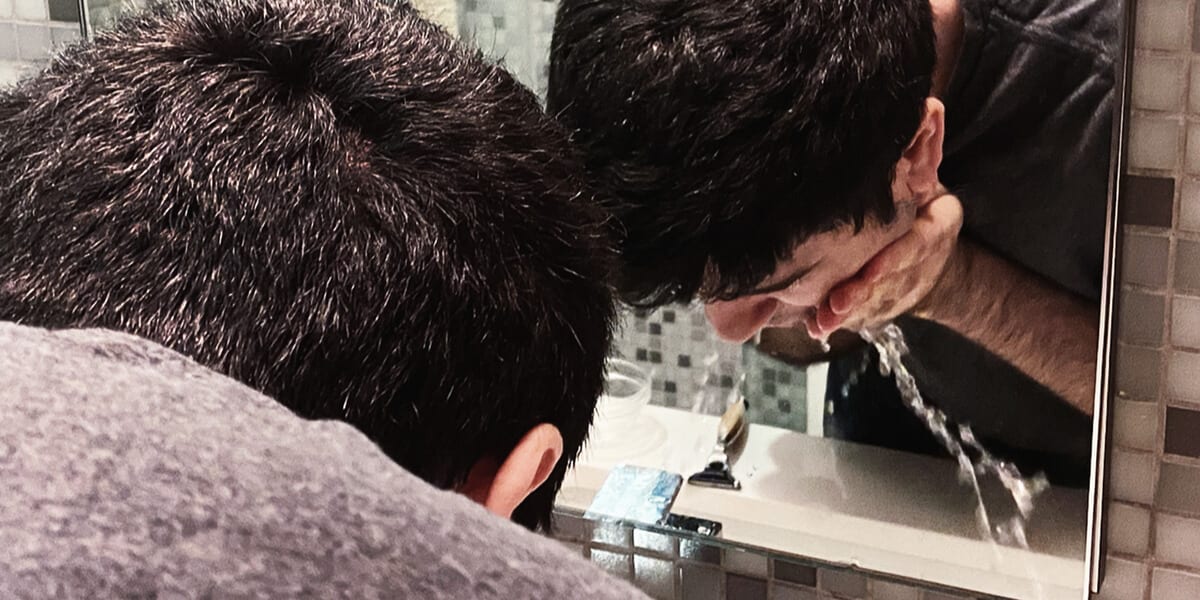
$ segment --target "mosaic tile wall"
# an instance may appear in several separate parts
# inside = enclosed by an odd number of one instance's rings
[[[80,8],[78,0],[0,0],[0,87],[10,85],[26,75],[44,66],[54,47],[80,39]]]
[[[565,546],[589,559],[613,575],[632,581],[652,597],[661,600],[805,600],[830,599],[861,600],[964,600],[972,597],[953,590],[928,588],[917,582],[855,572],[757,549],[714,545],[700,538],[680,537],[646,529],[633,528],[618,524],[593,522],[573,513],[557,513],[555,517],[557,536]]]
[[[1099,598],[1116,600],[1179,600],[1200,598],[1200,421],[1200,15],[1194,0],[1138,0],[1135,23],[1130,132],[1121,216],[1124,238],[1117,371],[1117,396],[1113,401],[1113,455],[1111,460],[1107,576]]]
[[[646,313],[630,311],[626,316],[617,339],[616,354],[639,364],[653,374],[653,404],[719,415],[728,404],[733,389],[741,375],[745,375],[744,388],[750,401],[748,417],[750,421],[806,432],[807,409],[806,370],[793,367],[743,346],[724,342],[716,338],[707,322],[702,308],[677,306]]]

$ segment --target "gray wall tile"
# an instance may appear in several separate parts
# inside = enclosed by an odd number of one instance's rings
[[[1200,292],[1200,242],[1185,240],[1179,240],[1177,244],[1175,264],[1175,289]]]
[[[1119,558],[1109,557],[1106,561],[1105,575],[1100,591],[1094,600],[1141,600],[1147,586],[1146,565],[1142,563]]]
[[[1162,568],[1154,568],[1153,572],[1151,592],[1150,597],[1154,600],[1195,600],[1200,597],[1200,574],[1190,573],[1172,569]]]
[[[681,568],[681,597],[688,600],[694,599],[699,600],[718,600],[724,597],[722,584],[723,574],[720,570],[711,567],[689,564],[683,564]]]
[[[1170,463],[1162,463],[1155,505],[1159,508],[1185,513],[1194,516],[1200,516],[1200,468]]]
[[[1122,262],[1122,277],[1125,284],[1135,284],[1162,289],[1167,283],[1169,239],[1163,236],[1154,236],[1127,232],[1123,239]]]
[[[1167,453],[1191,457],[1200,458],[1200,411],[1190,410],[1173,407],[1168,407],[1166,415],[1164,449]],[[1197,495],[1200,495],[1200,490],[1196,490]]]
[[[633,534],[633,539],[634,547],[640,549],[667,555],[674,556],[678,554],[678,548],[679,538],[671,535],[639,529],[634,529]]]
[[[80,9],[78,0],[48,0],[48,6],[49,18],[54,21],[76,23],[80,23]]]
[[[16,29],[16,39],[20,56],[24,60],[44,60],[49,58],[53,44],[49,25],[41,25],[17,24]]]
[[[591,561],[609,573],[619,578],[628,580],[632,580],[632,564],[631,555],[626,553],[612,551],[592,548],[590,552]]]
[[[814,589],[775,582],[771,582],[770,591],[771,600],[818,600],[818,594]]]
[[[1197,551],[1197,540],[1200,540],[1200,520],[1159,513],[1155,518],[1155,545],[1154,556],[1161,561],[1168,563],[1185,566],[1195,569],[1200,569],[1200,551]]]
[[[796,563],[782,559],[775,559],[773,562],[773,578],[792,583],[813,587],[817,585],[817,575],[816,568],[811,566]]]
[[[20,56],[18,49],[15,25],[11,23],[0,22],[0,60],[18,60]]]
[[[1130,176],[1125,179],[1124,200],[1121,204],[1121,224],[1161,227],[1171,227],[1175,183],[1174,178],[1135,176]]]
[[[767,600],[767,583],[765,579],[744,576],[732,574],[728,574],[726,581],[726,598],[740,600]]]
[[[1165,297],[1134,291],[1127,291],[1122,293],[1118,328],[1121,341],[1140,345],[1159,346],[1162,342],[1165,308]]]
[[[826,569],[818,569],[818,588],[825,592],[831,592],[847,598],[864,598],[867,593],[867,581],[864,576],[850,571]]]
[[[1117,372],[1116,376],[1118,392],[1129,397],[1137,399],[1150,400],[1156,399],[1159,391],[1160,371],[1162,364],[1162,353],[1156,350],[1123,344],[1119,344],[1117,350]]]
[[[676,569],[673,561],[638,555],[634,557],[634,581],[637,586],[653,598],[664,600],[674,600],[675,594],[675,585]]]
[[[680,556],[685,559],[693,561],[717,565],[721,564],[721,558],[722,552],[719,547],[709,544],[704,543],[694,539],[682,539],[680,542]]]

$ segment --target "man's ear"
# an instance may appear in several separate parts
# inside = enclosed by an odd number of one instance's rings
[[[510,519],[513,512],[529,495],[546,481],[563,454],[563,438],[557,427],[544,423],[533,427],[515,446],[503,463],[494,458],[487,457],[479,460],[472,468],[465,483],[457,490],[496,514]]]
[[[925,100],[924,114],[918,129],[897,164],[893,182],[893,197],[897,202],[906,201],[915,201],[921,206],[934,199],[939,188],[938,169],[942,160],[945,131],[945,106],[938,98],[930,97]]]

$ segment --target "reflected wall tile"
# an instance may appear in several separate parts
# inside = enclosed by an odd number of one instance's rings
[[[1128,176],[1123,181],[1123,200],[1120,207],[1120,220],[1123,225],[1139,225],[1165,228],[1170,227],[1175,185],[1175,180],[1170,177]]]
[[[864,576],[850,571],[827,569],[818,569],[818,586],[821,591],[834,593],[847,598],[864,598],[867,594],[867,581]]]
[[[1184,77],[1186,70],[1182,58],[1157,56],[1140,53],[1135,57],[1133,72],[1132,104],[1135,108],[1176,112],[1182,110],[1184,93]]]
[[[1200,458],[1200,411],[1186,409],[1168,406],[1165,421],[1164,452],[1171,454],[1193,458]],[[1199,495],[1200,490],[1196,490]]]
[[[782,559],[773,559],[773,578],[791,583],[812,587],[815,587],[817,583],[817,575],[816,568],[811,566],[796,563]]]
[[[49,58],[53,45],[49,25],[39,25],[17,24],[16,29],[16,41],[21,60],[44,60]]]
[[[1109,504],[1109,530],[1108,535],[1109,547],[1113,551],[1140,556],[1144,556],[1149,547],[1150,529],[1150,513],[1147,509],[1117,502]]]
[[[13,61],[0,60],[0,88],[14,84],[24,75],[26,64],[21,62]]]
[[[1157,403],[1114,398],[1112,403],[1113,409],[1113,441],[1118,446],[1137,450],[1154,451],[1158,444],[1159,407]]]
[[[732,574],[728,574],[726,580],[726,594],[725,598],[729,599],[746,600],[767,600],[767,583],[765,579],[755,578]]]
[[[1175,168],[1178,153],[1181,124],[1178,120],[1137,114],[1131,119],[1128,164],[1133,168],[1166,170]],[[1137,202],[1137,198],[1131,198],[1130,201]]]
[[[1172,301],[1171,333],[1170,337],[1172,345],[1200,349],[1200,298],[1188,297],[1176,295]]]
[[[704,543],[694,539],[682,539],[680,542],[680,554],[681,558],[698,562],[720,565],[721,561],[722,551],[719,547],[709,544]]]
[[[553,524],[554,536],[563,540],[585,542],[592,538],[592,521],[579,516],[557,512],[553,514]]]
[[[1195,600],[1200,597],[1200,575],[1164,568],[1153,568],[1150,597],[1154,600]]]
[[[819,600],[818,594],[814,589],[780,583],[772,581],[770,588],[770,596],[771,600]],[[684,600],[691,600],[685,597]]]
[[[1169,397],[1174,399],[1200,403],[1200,353],[1180,351],[1174,351],[1168,357],[1166,390]]]
[[[1183,49],[1191,45],[1188,14],[1188,2],[1184,0],[1140,0],[1137,4],[1135,46],[1139,48],[1168,49]]]
[[[634,529],[633,534],[633,539],[634,547],[640,549],[672,556],[677,555],[679,538],[671,535],[639,529]]]
[[[903,584],[879,580],[873,580],[870,585],[872,600],[920,600],[920,589]]]
[[[722,593],[722,585],[723,573],[718,569],[699,565],[685,564],[680,568],[681,597],[687,600],[718,600],[724,597]]]
[[[1175,273],[1175,289],[1200,292],[1200,242],[1188,240],[1178,240],[1176,244]]]
[[[929,591],[924,595],[924,600],[971,600],[970,597],[940,592]]]
[[[628,553],[616,552],[592,548],[590,552],[590,559],[595,564],[612,575],[622,579],[628,580],[632,580],[632,564],[631,557]]]
[[[739,549],[728,548],[724,549],[724,567],[729,571],[765,578],[768,576],[768,563],[766,555]]]
[[[53,48],[56,50],[80,40],[82,37],[78,26],[52,26],[51,33]]]
[[[1169,240],[1166,236],[1149,235],[1137,233],[1126,233],[1123,239],[1122,254],[1122,284],[1134,284],[1161,289],[1167,283]],[[1184,189],[1189,189],[1185,184]],[[1197,204],[1200,205],[1200,197]]]
[[[1157,398],[1159,390],[1160,369],[1162,360],[1162,354],[1159,350],[1119,344],[1117,350],[1117,371],[1116,375],[1118,394],[1135,399],[1152,400]]]
[[[46,0],[13,0],[14,11],[14,15],[16,19],[27,21],[44,21],[48,20],[48,13]]]
[[[1200,569],[1200,551],[1196,550],[1200,538],[1200,520],[1159,513],[1155,518],[1155,557],[1161,561],[1187,566]]]
[[[1121,294],[1118,329],[1120,339],[1127,342],[1143,345],[1158,346],[1162,344],[1165,304],[1165,297],[1136,291],[1126,291]]]
[[[1094,600],[1141,600],[1147,585],[1146,566],[1142,563],[1119,558],[1110,557],[1106,560],[1105,569],[1105,576],[1099,593]]]
[[[637,586],[653,598],[661,600],[674,600],[675,594],[675,566],[672,561],[645,556],[636,555],[634,559],[634,581]]]
[[[48,0],[48,15],[50,20],[61,22],[80,23],[80,8],[78,0]]]
[[[15,25],[11,23],[6,23],[0,22],[0,60],[11,61],[15,61],[19,59]]]
[[[632,546],[632,531],[630,527],[614,522],[599,522],[593,524],[593,531],[592,538],[594,542],[610,546],[627,548]]]
[[[1154,496],[1154,477],[1155,455],[1148,453],[1137,453],[1115,448],[1112,453],[1110,481],[1112,499],[1123,500],[1145,504],[1153,504]]]
[[[1170,510],[1194,516],[1200,516],[1200,481],[1200,468],[1196,467],[1164,462],[1161,466],[1161,474],[1159,480],[1155,506],[1161,509]]]

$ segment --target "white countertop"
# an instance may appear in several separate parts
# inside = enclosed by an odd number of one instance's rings
[[[743,487],[739,492],[684,485],[671,512],[714,520],[723,524],[722,539],[833,563],[1007,597],[1076,600],[1084,599],[1084,566],[1087,491],[1054,488],[1041,495],[1028,531],[1032,552],[993,545],[980,539],[974,515],[975,495],[957,481],[956,465],[951,461],[807,435],[753,423],[733,470]],[[585,511],[612,468],[620,463],[655,468],[687,476],[702,467],[714,443],[718,417],[648,405],[623,444],[587,447],[575,469],[567,477],[558,504]]]

